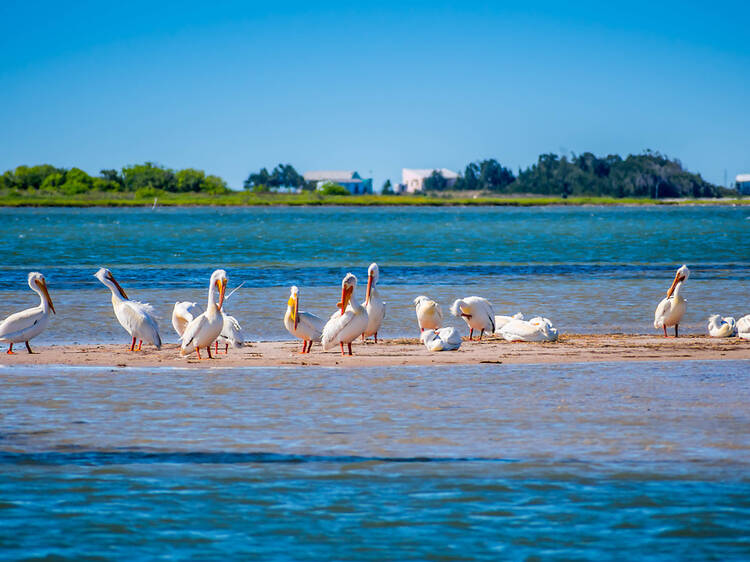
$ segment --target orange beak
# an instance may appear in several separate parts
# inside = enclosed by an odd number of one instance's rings
[[[684,277],[679,275],[680,274],[676,274],[675,278],[667,293],[667,298],[671,297],[678,283],[684,280]]]
[[[55,309],[47,289],[46,282],[42,280],[37,280],[36,283],[37,285],[43,293],[48,304],[53,313],[56,314]]]
[[[295,298],[294,311],[294,326],[295,330],[297,329],[299,321],[299,312],[298,310],[299,306],[299,302],[298,298]]]
[[[350,300],[353,291],[353,287],[342,287],[342,291],[341,302],[337,304],[341,310],[341,315],[343,315]]]
[[[369,304],[371,296],[373,278],[372,274],[368,275],[368,281],[367,285],[366,294],[365,307]]]
[[[123,289],[111,274],[108,275],[108,279],[113,282],[113,283],[116,287],[124,299],[128,299],[127,295]]]
[[[218,309],[221,310],[224,300],[227,283],[226,279],[222,280],[217,280],[216,285],[219,291],[219,298]]]

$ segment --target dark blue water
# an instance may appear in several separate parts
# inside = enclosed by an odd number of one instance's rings
[[[378,261],[381,269],[381,290],[389,311],[380,335],[387,337],[409,336],[416,333],[412,299],[424,293],[446,306],[455,298],[477,294],[492,301],[498,314],[542,315],[552,320],[562,332],[605,333],[616,332],[653,333],[653,310],[670,285],[675,267],[687,262],[693,272],[684,292],[690,306],[681,326],[683,333],[704,333],[709,314],[742,316],[750,312],[747,296],[750,267],[750,210],[740,207],[592,207],[549,208],[297,208],[71,209],[0,209],[0,216],[6,235],[5,259],[0,268],[0,316],[30,305],[35,299],[25,286],[26,271],[36,269],[46,273],[58,314],[38,343],[122,341],[122,330],[114,321],[107,291],[91,276],[100,265],[110,267],[131,297],[154,304],[167,342],[177,337],[169,331],[171,308],[175,300],[205,301],[209,273],[218,266],[227,269],[231,287],[246,282],[227,307],[253,339],[280,339],[288,337],[281,322],[291,284],[300,286],[302,307],[323,316],[332,313],[339,298],[341,277],[350,270],[364,280],[368,263]]]
[[[750,383],[748,361],[618,364],[345,369],[299,368],[216,369],[212,371],[36,367],[0,368],[0,556],[10,559],[177,559],[258,558],[280,560],[460,560],[534,559],[743,560],[750,556]]]

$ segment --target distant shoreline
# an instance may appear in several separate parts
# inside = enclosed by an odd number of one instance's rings
[[[73,196],[0,194],[0,207],[10,208],[19,207],[154,207],[203,207],[207,206],[226,207],[283,207],[350,206],[373,207],[407,207],[414,206],[431,207],[492,206],[515,207],[560,206],[741,206],[750,205],[750,198],[692,199],[668,199],[589,197],[567,197],[522,196],[510,197],[485,196],[469,197],[452,196],[392,195],[325,196],[312,193],[299,195],[279,194],[257,194],[241,192],[217,195],[195,194],[169,194],[158,197],[139,198],[129,193],[113,195],[107,194]]]

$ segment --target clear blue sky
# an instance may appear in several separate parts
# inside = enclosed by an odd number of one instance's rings
[[[298,169],[355,169],[374,176],[377,187],[387,178],[399,181],[401,167],[462,169],[471,160],[494,157],[515,171],[532,163],[542,152],[632,153],[651,148],[681,159],[689,169],[718,184],[740,172],[750,172],[750,2],[551,2],[376,2],[372,4],[296,2],[138,2],[25,2],[4,0],[0,7],[0,170],[36,163],[81,167],[89,172],[152,160],[171,167],[198,167],[223,177],[236,188],[251,171],[288,161]]]

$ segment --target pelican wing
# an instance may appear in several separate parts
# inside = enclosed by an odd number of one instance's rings
[[[741,337],[746,339],[750,339],[750,315],[746,315],[738,320],[736,324],[737,330]]]
[[[298,321],[297,332],[300,334],[305,336],[305,339],[317,342],[321,340],[323,330],[325,326],[324,320],[314,314],[302,311],[298,313],[299,320]]]
[[[221,333],[219,337],[221,340],[229,343],[236,348],[241,348],[244,342],[244,336],[240,325],[236,318],[222,313],[223,315],[223,325]]]
[[[184,302],[176,302],[173,309],[172,318],[172,324],[179,337],[181,337],[189,323],[196,317],[203,312],[196,302],[182,301]]]
[[[655,311],[654,320],[654,327],[658,329],[664,327],[664,319],[670,314],[672,310],[673,302],[671,298],[664,298],[658,305]]]
[[[201,314],[190,322],[186,327],[184,333],[183,331],[181,349],[184,351],[192,351],[195,346],[193,341],[200,331],[201,332],[207,326],[208,320],[205,314]]]
[[[161,339],[158,332],[158,324],[152,315],[154,311],[153,307],[149,304],[136,301],[125,300],[120,303],[117,312],[117,317],[121,324],[128,332],[131,336],[152,344],[159,348],[161,347]]]
[[[44,310],[40,307],[35,307],[12,314],[0,324],[0,340],[7,341],[18,340],[23,341],[24,334],[34,331],[45,319]]]

